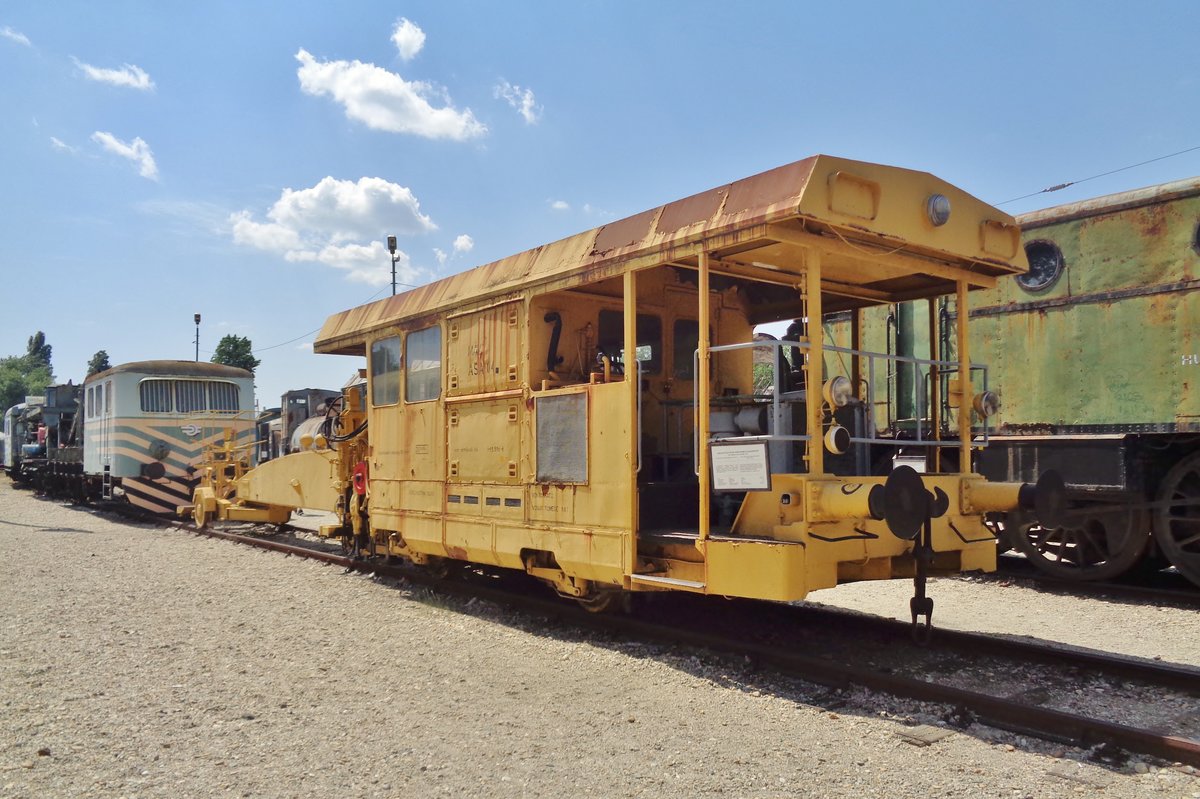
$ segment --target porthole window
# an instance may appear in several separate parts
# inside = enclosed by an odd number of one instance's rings
[[[1017,283],[1026,291],[1039,292],[1050,288],[1059,278],[1064,268],[1064,261],[1062,253],[1058,246],[1051,241],[1040,240],[1027,243],[1025,249],[1029,265],[1029,272],[1016,278]]]

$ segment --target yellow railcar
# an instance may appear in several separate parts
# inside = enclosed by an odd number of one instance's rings
[[[842,581],[995,568],[995,546],[982,514],[1038,501],[1043,513],[1052,513],[1057,494],[1052,480],[1039,487],[991,483],[969,472],[873,474],[888,442],[853,420],[896,359],[859,348],[855,326],[847,346],[833,347],[813,319],[901,300],[967,292],[1028,269],[1014,219],[929,174],[817,155],[328,318],[313,347],[318,352],[367,358],[366,396],[353,390],[317,450],[283,458],[252,472],[220,502],[211,492],[198,505],[201,517],[298,503],[297,492],[343,515],[337,532],[364,553],[405,557],[422,564],[452,559],[524,570],[585,603],[602,607],[621,591],[673,590],[790,601]],[[942,462],[970,464],[974,388],[968,367],[967,316],[960,316],[957,361],[936,362],[957,418],[957,440],[922,443],[955,454]],[[793,319],[787,341],[754,336],[755,325]],[[298,481],[286,465],[293,457],[306,476]]]

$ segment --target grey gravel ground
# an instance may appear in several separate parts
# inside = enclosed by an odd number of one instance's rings
[[[1082,761],[1082,752],[973,725],[926,746],[907,744],[901,734],[920,723],[937,725],[937,710],[857,691],[834,697],[825,689],[758,676],[737,662],[710,660],[657,647],[590,639],[585,633],[539,631],[535,624],[481,602],[460,603],[329,567],[176,532],[132,524],[35,498],[0,479],[0,797],[289,797],[535,796],[930,797],[1200,797],[1200,779],[1181,769],[1136,760],[1116,768]],[[942,618],[997,615],[989,593],[967,584],[945,593]],[[1196,662],[1195,612],[1173,611],[1163,617],[1164,639],[1152,638],[1146,653],[1171,653],[1169,632],[1188,640],[1182,662]],[[1075,615],[1075,628],[1084,628],[1095,603],[1078,599],[1053,612]],[[1129,649],[1140,649],[1138,621],[1116,613]],[[1018,591],[1004,611],[1015,628],[1029,614]],[[872,603],[861,591],[845,595],[860,607]]]

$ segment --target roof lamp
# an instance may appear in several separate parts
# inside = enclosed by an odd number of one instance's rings
[[[936,193],[929,196],[926,203],[926,212],[930,222],[936,227],[944,225],[949,219],[951,211],[950,202],[946,196],[939,193]]]

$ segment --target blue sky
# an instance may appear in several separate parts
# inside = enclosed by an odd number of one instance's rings
[[[0,7],[0,269],[7,291],[0,323],[0,355],[22,354],[29,334],[45,330],[57,378],[80,380],[93,353],[105,348],[113,361],[193,357],[193,312],[203,313],[199,348],[205,361],[226,332],[250,337],[262,362],[255,382],[264,407],[292,387],[339,387],[360,363],[354,358],[312,355],[310,341],[327,316],[390,292],[386,235],[399,236],[401,282],[422,283],[813,154],[824,153],[930,171],[993,204],[1200,145],[1200,57],[1192,3],[864,3],[596,2],[462,3],[442,2],[3,3]],[[1001,207],[1015,213],[1200,174],[1200,149]]]

